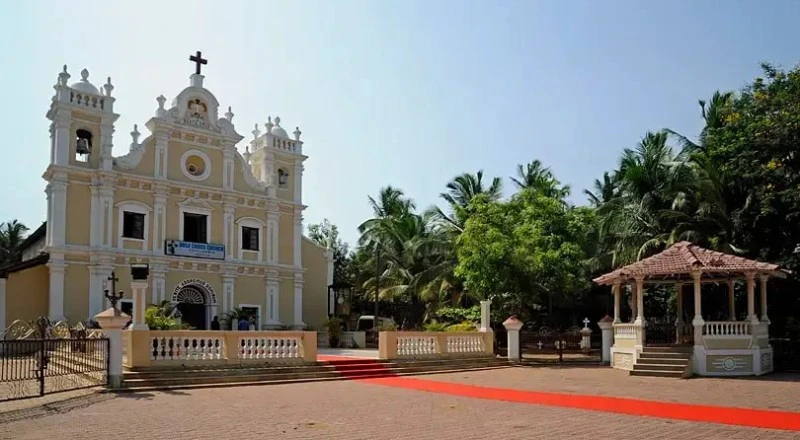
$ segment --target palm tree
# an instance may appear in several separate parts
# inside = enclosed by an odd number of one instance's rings
[[[4,265],[16,262],[21,257],[19,248],[25,238],[24,234],[29,230],[26,226],[15,219],[9,222],[0,223],[0,265]]]
[[[457,176],[445,186],[448,191],[439,195],[449,204],[451,215],[445,213],[438,207],[434,207],[432,211],[437,217],[445,222],[445,224],[459,232],[463,231],[468,216],[467,209],[469,205],[475,197],[481,194],[485,194],[492,200],[498,200],[502,194],[502,183],[500,178],[496,177],[492,179],[488,187],[485,187],[483,181],[483,171],[479,170],[476,174],[467,173]]]
[[[562,199],[568,196],[571,190],[568,185],[563,185],[557,180],[549,167],[544,167],[542,163],[538,160],[534,160],[526,165],[518,164],[517,169],[517,177],[511,177],[512,182],[520,189],[529,188],[533,188],[548,197]]]
[[[705,152],[706,141],[709,130],[721,127],[724,122],[724,115],[725,111],[733,101],[735,95],[731,92],[724,92],[716,91],[709,102],[702,100],[697,101],[701,108],[701,115],[705,122],[705,127],[701,130],[697,144],[686,137],[670,129],[665,129],[666,132],[674,136],[679,140],[684,152],[688,153],[701,152]]]
[[[609,172],[604,172],[602,181],[595,179],[594,186],[594,192],[587,189],[583,191],[589,198],[590,202],[593,206],[598,207],[615,198],[617,195],[618,188],[617,183],[613,177]]]

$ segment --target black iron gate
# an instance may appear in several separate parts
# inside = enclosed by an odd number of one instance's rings
[[[21,399],[41,396],[48,394],[108,384],[109,342],[108,338],[67,338],[63,339],[25,339],[0,341],[0,401]]]

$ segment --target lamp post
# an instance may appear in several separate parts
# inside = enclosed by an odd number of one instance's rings
[[[117,303],[123,298],[124,294],[125,293],[121,290],[116,294],[106,289],[105,292],[105,296],[111,305],[112,308],[116,310],[117,308]]]

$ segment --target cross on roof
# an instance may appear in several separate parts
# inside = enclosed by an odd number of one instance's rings
[[[201,65],[203,65],[208,64],[208,60],[202,58],[201,53],[201,51],[197,51],[195,55],[189,57],[189,60],[195,63],[196,65],[196,74],[201,74]]]

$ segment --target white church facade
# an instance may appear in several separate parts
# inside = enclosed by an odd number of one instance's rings
[[[209,328],[212,318],[240,307],[255,316],[259,329],[319,327],[327,317],[328,287],[333,281],[333,252],[316,245],[303,236],[302,195],[304,148],[299,128],[289,136],[278,117],[268,119],[263,132],[257,126],[242,155],[236,147],[244,138],[235,130],[231,108],[222,109],[216,97],[205,87],[200,65],[206,63],[198,53],[190,58],[198,64],[188,86],[177,94],[168,106],[165,96],[157,96],[154,113],[144,125],[150,134],[142,135],[137,125],[132,129],[129,153],[118,158],[111,155],[116,136],[113,89],[110,78],[101,88],[91,84],[86,68],[80,73],[81,79],[71,83],[67,67],[59,74],[50,108],[50,161],[45,172],[47,204],[46,225],[27,242],[22,263],[0,271],[0,325],[7,326],[15,319],[31,319],[42,315],[74,322],[91,317],[108,306],[104,292],[113,288],[127,292],[122,304],[130,300],[130,264],[148,263],[150,271],[147,302],[157,304],[167,300],[177,305],[185,322],[196,328]]]

